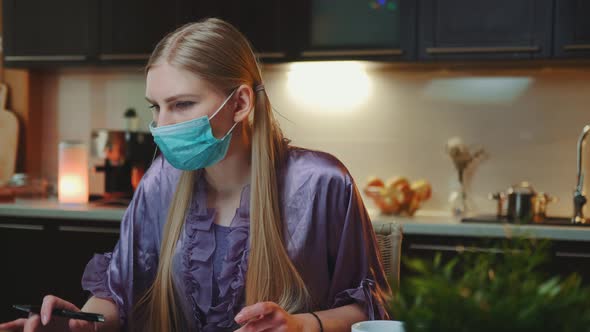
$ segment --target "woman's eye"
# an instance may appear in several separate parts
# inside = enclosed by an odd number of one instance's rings
[[[194,105],[195,103],[191,101],[185,101],[181,102],[177,102],[175,105],[175,108],[181,109],[185,109],[190,107]]]
[[[151,104],[148,106],[150,110],[157,112],[159,111],[159,106],[155,104]]]

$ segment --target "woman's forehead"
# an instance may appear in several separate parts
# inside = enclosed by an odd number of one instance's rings
[[[163,63],[158,63],[150,67],[147,73],[146,82],[146,96],[151,99],[161,97],[165,97],[171,94],[205,92],[209,91],[213,88],[209,83],[198,75],[192,72],[169,64],[165,62]]]

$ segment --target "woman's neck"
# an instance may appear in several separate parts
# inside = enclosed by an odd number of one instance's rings
[[[232,139],[226,155],[224,159],[218,163],[205,169],[204,175],[209,187],[219,195],[226,196],[230,196],[236,192],[240,192],[243,187],[250,182],[251,172],[251,154],[250,145],[247,139],[241,135],[235,135]]]

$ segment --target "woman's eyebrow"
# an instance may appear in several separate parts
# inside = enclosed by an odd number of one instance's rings
[[[165,99],[164,101],[165,103],[169,103],[176,100],[189,97],[194,98],[198,98],[199,96],[200,95],[192,94],[179,94],[177,95],[171,96]],[[147,97],[145,97],[147,101],[153,104],[155,104],[154,102]]]
[[[167,98],[166,97],[165,102],[168,103],[172,101],[184,98],[198,98],[199,96],[200,95],[192,94],[179,94]]]

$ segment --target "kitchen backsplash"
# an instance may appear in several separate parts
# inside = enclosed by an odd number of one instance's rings
[[[505,190],[509,185],[524,180],[530,181],[536,190],[547,192],[558,197],[560,202],[549,204],[548,215],[571,215],[572,195],[576,179],[576,142],[584,124],[590,124],[590,69],[578,68],[502,69],[437,69],[364,64],[350,73],[337,66],[330,72],[313,69],[309,72],[287,65],[266,66],[263,71],[266,88],[285,133],[298,145],[330,152],[344,162],[361,188],[370,174],[384,179],[396,175],[407,176],[410,180],[425,178],[433,183],[433,198],[424,205],[424,211],[448,211],[448,195],[456,185],[456,173],[444,146],[449,137],[460,136],[466,143],[485,148],[489,156],[474,171],[470,182],[470,192],[478,210],[483,213],[495,213],[495,203],[487,199],[488,193]],[[89,141],[92,128],[124,128],[123,114],[126,108],[135,106],[141,118],[141,126],[146,129],[151,116],[144,97],[144,75],[141,69],[111,68],[91,70],[66,69],[43,74],[43,149],[44,176],[54,180],[57,173],[57,145],[59,140],[72,139]],[[364,200],[369,208],[375,207],[369,200]]]

